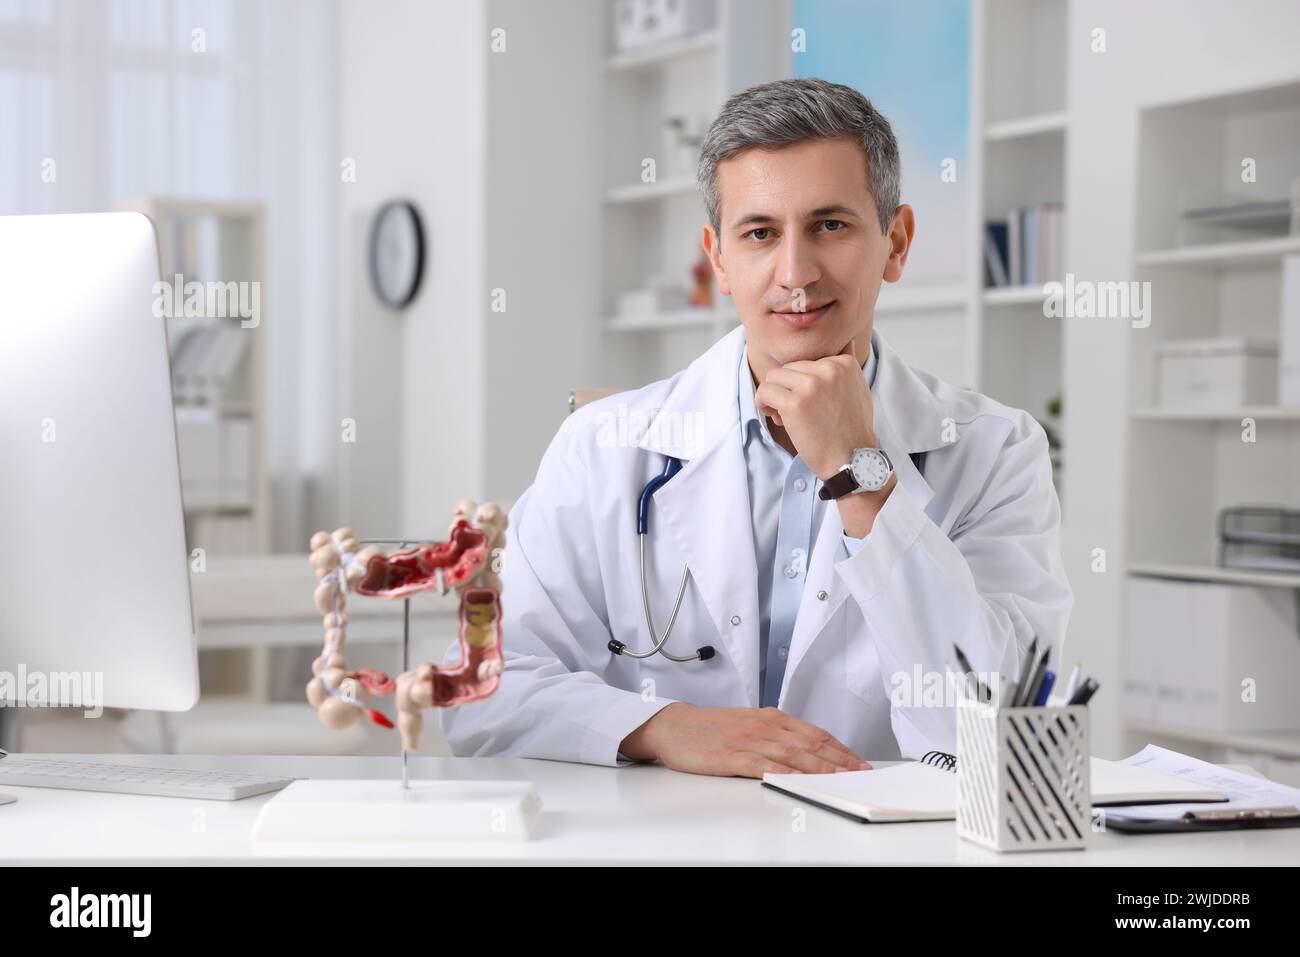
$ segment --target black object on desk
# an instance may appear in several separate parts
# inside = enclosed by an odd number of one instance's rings
[[[1108,830],[1133,833],[1149,833],[1229,830],[1292,827],[1300,827],[1300,807],[1282,807],[1223,809],[1207,808],[1203,810],[1188,811],[1178,819],[1146,819],[1130,817],[1108,818],[1103,812],[1101,816]]]

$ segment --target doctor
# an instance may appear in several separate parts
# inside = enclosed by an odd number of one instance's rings
[[[731,98],[706,134],[698,174],[709,220],[701,238],[723,293],[731,295],[742,324],[673,377],[587,405],[565,420],[544,456],[534,483],[513,506],[502,572],[506,668],[497,694],[470,707],[440,711],[446,736],[456,754],[528,756],[615,766],[649,759],[686,772],[760,777],[765,771],[825,772],[869,767],[863,756],[884,760],[955,749],[955,707],[944,681],[956,642],[978,672],[1017,675],[1032,640],[1059,653],[1072,601],[1058,549],[1059,511],[1044,432],[1030,415],[910,368],[872,326],[880,284],[901,279],[914,233],[914,211],[899,201],[899,155],[890,125],[859,92],[817,79],[793,79],[751,88]],[[691,572],[666,650],[682,658],[707,645],[713,656],[685,661],[613,653],[611,639],[638,653],[653,647],[643,608],[636,518],[638,497],[672,455],[684,465],[650,500],[645,589],[656,630],[665,628],[686,567]]]

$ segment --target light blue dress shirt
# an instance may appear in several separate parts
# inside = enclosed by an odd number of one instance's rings
[[[791,455],[776,443],[756,407],[755,386],[744,349],[737,369],[737,390],[757,565],[760,619],[760,674],[761,706],[777,706],[809,561],[827,504],[817,496],[818,480],[800,457]],[[873,345],[863,371],[869,387],[874,385],[877,360]],[[866,540],[844,537],[844,555],[853,556]]]

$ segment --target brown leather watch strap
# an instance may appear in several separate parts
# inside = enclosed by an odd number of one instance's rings
[[[858,490],[859,486],[850,468],[845,467],[823,483],[818,493],[820,499],[825,500],[837,499]]]

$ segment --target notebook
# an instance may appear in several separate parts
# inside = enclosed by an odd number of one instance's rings
[[[762,785],[860,821],[873,823],[956,819],[956,757],[932,750],[919,762],[910,762],[871,770],[820,774],[764,773]],[[1227,801],[1222,791],[1144,768],[1094,757],[1090,759],[1090,780],[1093,806]]]

